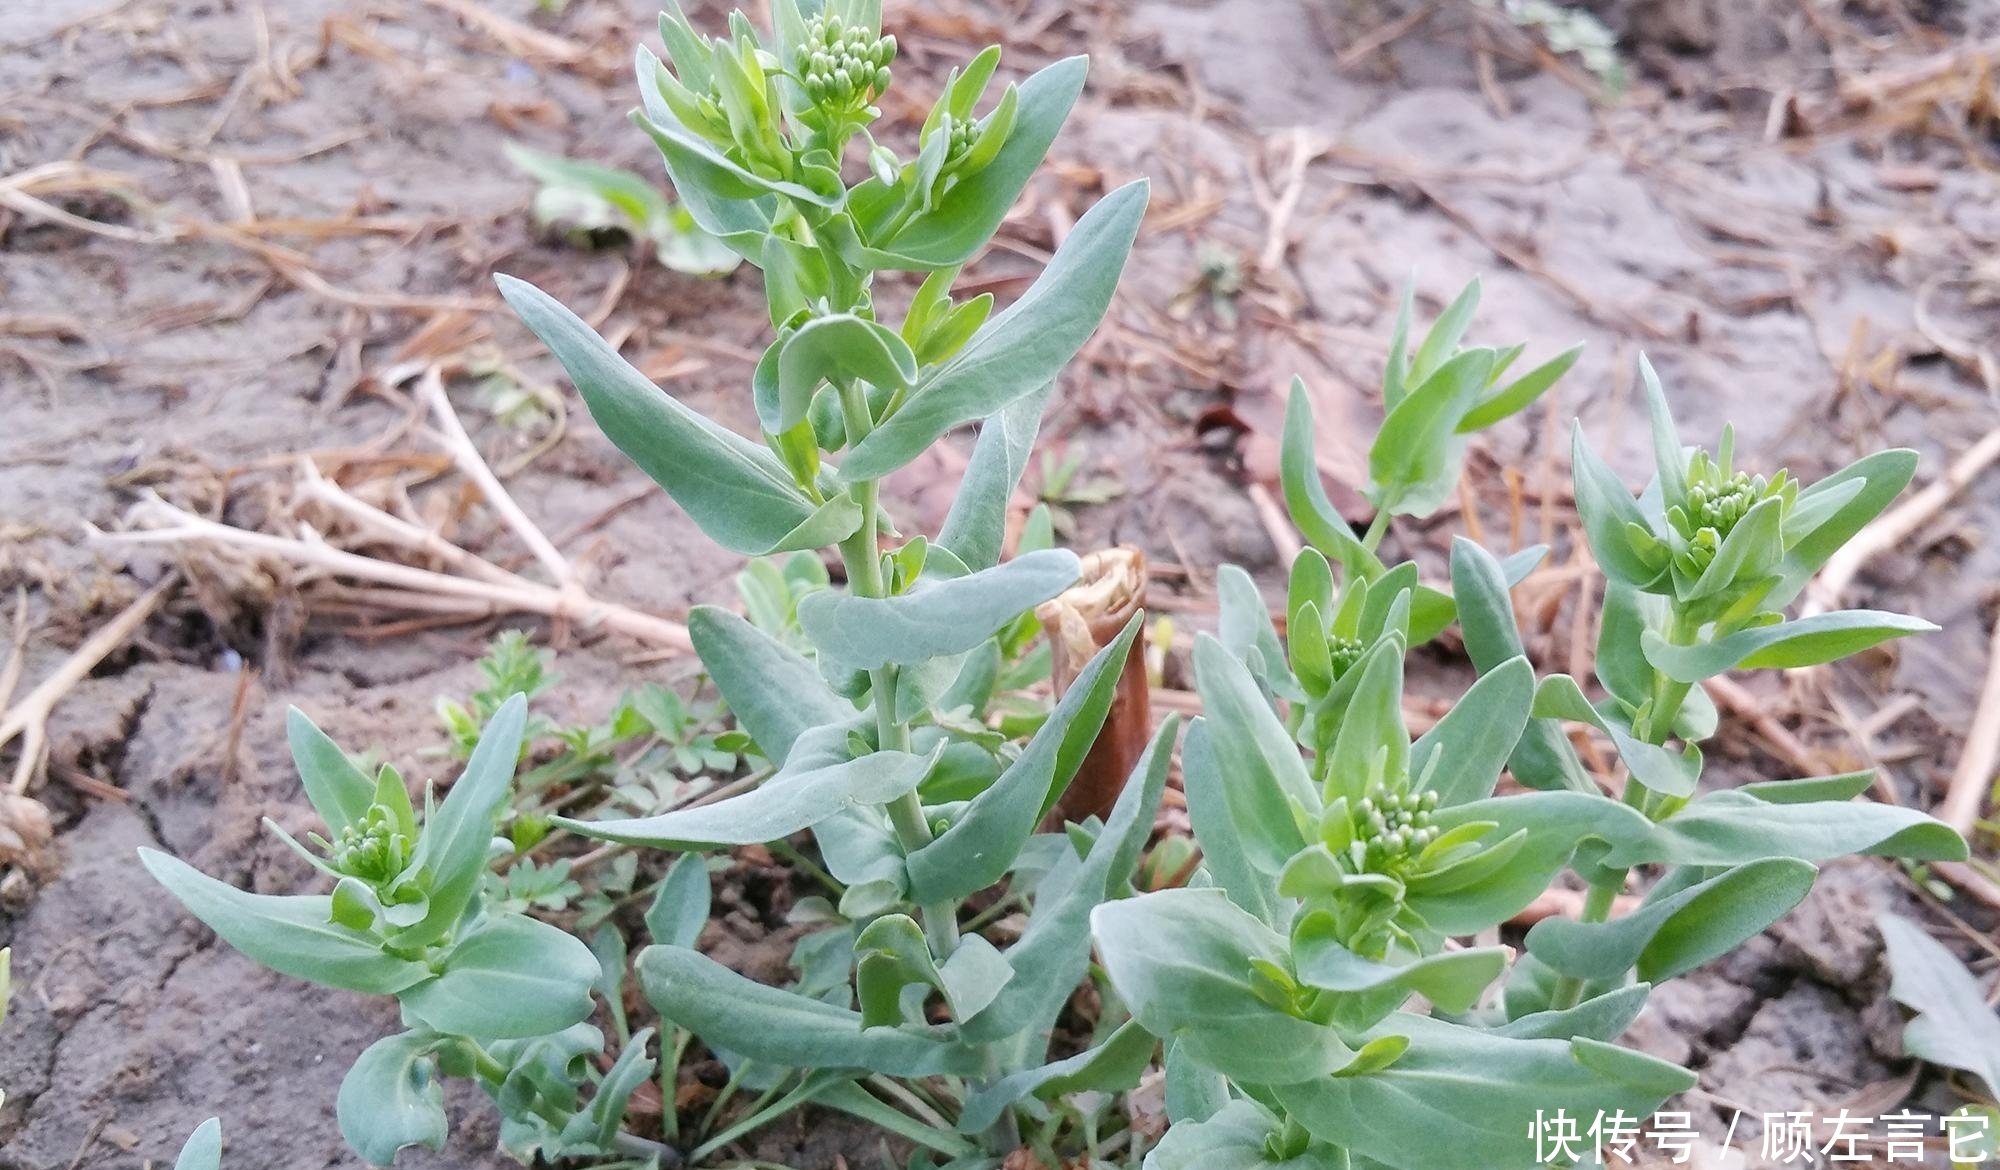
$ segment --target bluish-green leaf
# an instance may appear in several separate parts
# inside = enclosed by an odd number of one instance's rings
[[[1779,608],[1794,600],[1829,558],[1889,505],[1908,485],[1918,465],[1918,453],[1905,448],[1872,453],[1829,477],[1801,490],[1794,504],[1794,512],[1811,508],[1817,496],[1845,492],[1847,485],[1859,480],[1865,485],[1828,517],[1798,539],[1788,551],[1780,569],[1780,583],[1767,595],[1766,604]]]
[[[1096,329],[1108,306],[1145,210],[1148,187],[1142,180],[1113,191],[1080,218],[1040,276],[1014,304],[990,320],[960,351],[921,382],[906,402],[849,452],[840,472],[849,483],[875,479],[905,465],[956,425],[991,416],[1053,381]]]
[[[1275,876],[1305,843],[1292,812],[1294,802],[1317,812],[1319,797],[1293,741],[1257,688],[1246,668],[1210,637],[1198,635],[1194,655],[1197,682],[1217,759],[1229,761],[1231,775],[1222,790],[1245,857],[1261,872]]]
[[[690,850],[740,846],[781,840],[859,805],[884,805],[916,789],[936,758],[895,751],[875,752],[852,759],[845,758],[846,729],[837,726],[817,729],[803,737],[785,768],[757,788],[726,800],[642,818],[590,822],[556,817],[560,826],[590,837],[658,848]]]
[[[480,886],[500,810],[507,801],[520,757],[527,716],[527,696],[515,693],[503,703],[481,733],[478,743],[448,795],[423,826],[412,856],[411,868],[429,874],[429,903],[421,923],[397,934],[397,943],[411,946],[433,941],[452,929]]]
[[[1983,1080],[1989,1093],[2000,1093],[2000,1018],[1987,1002],[1985,989],[1956,956],[1913,922],[1886,913],[1877,918],[1892,975],[1891,996],[1917,1014],[1905,1028],[1904,1045],[1908,1053],[1937,1065],[1969,1072]]]
[[[711,1044],[744,1057],[783,1068],[862,1069],[894,1076],[975,1076],[985,1071],[980,1050],[957,1043],[948,1028],[909,1026],[863,1029],[860,1014],[753,982],[692,950],[654,945],[640,952],[637,964],[642,989],[665,1019],[692,1031]]]
[[[1705,881],[1666,880],[1673,885],[1653,893],[1640,908],[1616,920],[1599,923],[1576,922],[1559,916],[1542,920],[1529,933],[1526,946],[1535,957],[1561,974],[1584,980],[1618,980],[1636,968],[1642,981],[1660,983],[1730,951],[1757,934],[1795,907],[1811,889],[1817,870],[1807,862],[1774,857],[1731,868]]]
[[[366,1049],[343,1078],[336,1100],[336,1115],[343,1139],[370,1164],[389,1167],[400,1150],[414,1144],[441,1151],[448,1135],[448,1122],[443,1103],[442,1083],[433,1054],[440,1038],[416,1031],[381,1038]]]
[[[945,580],[922,579],[905,594],[887,598],[868,598],[829,590],[812,593],[799,600],[799,623],[818,652],[822,668],[865,672],[887,664],[919,663],[972,650],[1027,611],[1062,592],[1077,580],[1081,564],[1072,552],[1054,549],[1024,555],[989,569]]]
[[[1451,564],[1453,594],[1468,655],[1481,672],[1489,671],[1524,653],[1502,563],[1475,543],[1458,536],[1453,542]],[[1508,764],[1516,779],[1525,786],[1545,790],[1565,789],[1580,792],[1595,792],[1595,787],[1557,720],[1539,717],[1530,719]]]
[[[336,838],[345,827],[363,818],[375,799],[376,783],[356,767],[341,749],[298,708],[292,706],[287,713],[287,734],[292,756],[310,802]]]
[[[710,538],[737,554],[763,555],[785,544],[795,531],[815,517],[816,505],[795,487],[788,471],[766,450],[698,414],[665,393],[623,359],[597,333],[553,298],[524,282],[503,275],[495,278],[506,300],[558,358],[606,436],[676,501]]]
[[[561,929],[518,914],[490,914],[441,957],[442,974],[399,995],[405,1014],[438,1032],[487,1039],[525,1038],[556,1032],[588,1018],[592,1009],[591,991],[602,971],[589,946]]]
[[[1583,352],[1584,344],[1578,343],[1510,383],[1478,400],[1459,421],[1456,429],[1459,434],[1469,434],[1489,427],[1531,405],[1570,369]]]
[[[248,893],[206,875],[169,855],[143,848],[138,853],[147,870],[192,913],[237,950],[274,971],[322,984],[377,995],[395,994],[430,976],[426,966],[383,953],[379,939],[331,922],[331,899],[326,896],[274,896]]]
[[[1288,514],[1310,546],[1344,567],[1350,587],[1355,580],[1369,580],[1383,573],[1384,566],[1374,553],[1366,548],[1342,515],[1332,505],[1321,482],[1314,451],[1316,437],[1308,392],[1302,379],[1294,377],[1290,390],[1281,448],[1280,479]]]
[[[1493,350],[1481,348],[1457,353],[1416,385],[1388,414],[1368,454],[1376,504],[1397,514],[1424,514],[1436,508],[1436,500],[1453,485],[1439,481],[1456,476],[1457,424],[1486,386],[1495,355]]]
[[[989,241],[1041,163],[1082,89],[1089,64],[1086,57],[1078,56],[1057,60],[1020,84],[1017,109],[1012,128],[995,159],[973,175],[956,183],[930,211],[887,238],[870,240],[873,245],[920,266],[938,268],[965,263]]]
[[[1926,861],[1962,861],[1967,855],[1966,843],[1952,828],[1916,810],[1867,801],[1817,801],[1809,803],[1772,803],[1739,791],[1706,793],[1655,826],[1645,837],[1620,843],[1605,860],[1606,865],[1621,867],[1656,862],[1680,865],[1711,866],[1738,865],[1758,859],[1787,857],[1817,863],[1853,853]]]
[[[717,607],[697,606],[688,614],[687,625],[693,647],[742,730],[748,733],[768,759],[782,764],[800,735],[811,728],[854,718],[854,707],[827,687],[818,669],[802,656],[737,615]]]
[[[993,1125],[1006,1107],[1029,1096],[1051,1099],[1079,1092],[1118,1093],[1137,1087],[1151,1063],[1159,1042],[1134,1019],[1114,1030],[1104,1042],[1064,1060],[1016,1072],[971,1093],[960,1116],[958,1129],[966,1134],[982,1133]]]
[[[693,948],[708,920],[711,907],[711,889],[705,860],[696,855],[684,855],[671,866],[659,886],[658,891],[645,916],[648,935],[654,944]]]
[[[1690,744],[1680,752],[1639,739],[1626,724],[1607,715],[1589,702],[1574,679],[1566,675],[1552,675],[1539,682],[1532,711],[1538,717],[1570,720],[1588,724],[1610,737],[1633,777],[1653,791],[1676,797],[1693,796],[1701,769],[1701,755],[1697,746]]]
[[[1409,769],[1412,776],[1430,776],[1429,789],[1437,792],[1440,805],[1447,806],[1490,797],[1504,767],[1520,741],[1533,705],[1535,686],[1534,672],[1525,657],[1514,657],[1483,674],[1452,708],[1410,748]],[[1433,771],[1432,755],[1438,753],[1438,760]]]
[[[762,427],[774,434],[785,432],[805,420],[813,393],[824,383],[865,382],[877,388],[893,390],[911,385],[917,377],[916,358],[905,341],[888,327],[846,312],[813,318],[779,341],[774,384],[756,386],[756,403]]]
[[[1423,996],[1443,1012],[1461,1015],[1477,1003],[1483,991],[1505,970],[1508,950],[1501,947],[1470,948],[1419,957],[1403,956],[1405,963],[1378,962],[1352,953],[1329,932],[1303,929],[1292,938],[1297,977],[1301,983],[1332,992],[1359,994],[1392,988]]]
[[[1713,642],[1692,646],[1673,645],[1648,630],[1641,641],[1647,661],[1676,682],[1696,683],[1734,669],[1784,669],[1821,664],[1843,658],[1895,638],[1936,631],[1938,627],[1919,618],[1873,610],[1850,610],[1819,614],[1796,620],[1739,631]]]
[[[220,1170],[221,1148],[221,1133],[219,1119],[211,1117],[202,1123],[192,1132],[180,1151],[174,1164],[173,1170]]]
[[[1215,1115],[1199,1121],[1176,1121],[1145,1160],[1145,1170],[1350,1170],[1351,1164],[1343,1151],[1323,1142],[1315,1142],[1299,1156],[1274,1161],[1270,1156],[1271,1146],[1280,1140],[1284,1124],[1250,1099],[1227,1102]]]
[[[1635,500],[1620,480],[1585,442],[1580,422],[1575,425],[1572,436],[1572,476],[1578,514],[1593,555],[1608,577],[1642,589],[1658,581],[1666,570],[1666,564],[1650,565],[1633,547],[1627,532],[1628,523],[1651,531]]]
[[[1098,734],[1111,705],[1132,644],[1142,625],[1142,615],[1134,615],[1120,634],[1091,658],[1022,752],[983,793],[973,799],[945,832],[907,857],[911,899],[921,905],[962,898],[998,882],[1012,864],[1021,847],[1073,777]]]
[[[1317,1079],[1275,1087],[1275,1097],[1314,1135],[1389,1166],[1418,1170],[1515,1170],[1540,1164],[1531,1125],[1538,1112],[1589,1118],[1621,1109],[1629,1116],[1644,1118],[1666,1099],[1695,1085],[1695,1075],[1665,1061],[1596,1041],[1518,1040],[1417,1016],[1397,1016],[1376,1032],[1408,1036],[1410,1047],[1391,1067],[1372,1075]]]
[[[1253,862],[1231,812],[1229,787],[1238,778],[1223,771],[1211,742],[1206,718],[1192,722],[1182,748],[1183,781],[1192,827],[1202,851],[1202,867],[1237,905],[1269,925],[1278,926],[1278,901],[1274,876],[1261,872]]]
[[[1066,998],[1088,970],[1092,909],[1128,888],[1131,872],[1149,835],[1165,786],[1179,719],[1170,715],[1154,733],[1089,853],[1064,867],[1061,881],[1054,873],[1044,876],[1027,929],[1005,956],[1017,972],[987,1009],[964,1023],[964,1034],[971,1043],[984,1044],[1019,1035],[1040,1036],[1052,1026]]]
[[[1278,1084],[1324,1077],[1352,1061],[1353,1053],[1334,1029],[1284,1012],[1259,997],[1253,979],[1253,962],[1281,968],[1287,963],[1287,940],[1231,903],[1220,890],[1178,889],[1100,905],[1092,916],[1092,933],[1113,986],[1135,1017],[1154,1035],[1174,1040],[1192,1059],[1240,1082]]]
[[[1010,500],[1023,473],[1054,384],[1050,383],[1041,392],[1028,394],[984,422],[936,544],[954,553],[974,571],[990,568],[999,562]]]
[[[1493,1029],[1495,1034],[1517,1039],[1568,1039],[1583,1037],[1610,1043],[1623,1035],[1643,1010],[1651,989],[1649,984],[1633,983],[1586,1000],[1573,1008],[1537,1012],[1519,1016]],[[1533,962],[1532,956],[1523,956],[1523,961]]]
[[[1635,842],[1644,839],[1654,826],[1643,814],[1619,801],[1601,796],[1553,790],[1493,798],[1440,809],[1435,820],[1442,832],[1475,822],[1494,822],[1497,826],[1484,840],[1491,845],[1523,832],[1524,842],[1501,872],[1469,887],[1429,893],[1421,879],[1412,878],[1406,904],[1440,933],[1465,936],[1510,919],[1544,890],[1584,841]]]

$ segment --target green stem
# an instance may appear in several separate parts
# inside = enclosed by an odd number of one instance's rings
[[[1580,916],[1580,921],[1587,924],[1603,923],[1609,920],[1617,896],[1622,886],[1622,879],[1619,884],[1605,883],[1593,883],[1589,888]],[[1581,978],[1565,975],[1559,978],[1552,992],[1550,1007],[1556,1010],[1565,1010],[1577,1006],[1581,1001],[1584,982]],[[1619,871],[1621,880],[1625,871]]]
[[[1693,686],[1679,682],[1656,670],[1653,677],[1650,699],[1642,718],[1635,722],[1634,735],[1648,744],[1663,745],[1671,738],[1678,714]],[[1618,894],[1622,891],[1628,870],[1619,868],[1590,885],[1579,921],[1592,924],[1609,921]],[[1664,815],[1650,790],[1634,777],[1628,776],[1623,801],[1656,819]],[[1665,632],[1666,640],[1675,645],[1690,645],[1699,637],[1699,622],[1675,609]],[[1575,1006],[1582,1000],[1583,980],[1562,975],[1552,991],[1551,1006],[1559,1011]]]
[[[863,516],[860,528],[839,546],[850,586],[857,597],[886,598],[889,589],[883,577],[879,544],[879,486],[874,480],[856,482],[851,490]],[[871,694],[876,714],[878,751],[909,751],[909,727],[895,717],[897,667],[886,665],[871,671]],[[934,839],[917,792],[911,791],[891,802],[887,809],[900,846],[908,855],[932,843]],[[924,906],[919,910],[927,939],[937,959],[947,958],[956,949],[959,937],[956,904],[948,900]],[[839,386],[849,444],[858,443],[873,427],[864,392],[857,382]]]
[[[1376,551],[1386,534],[1391,518],[1391,510],[1385,506],[1378,509],[1362,539],[1362,546],[1371,553]]]

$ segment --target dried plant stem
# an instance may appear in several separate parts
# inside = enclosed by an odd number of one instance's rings
[[[47,753],[46,723],[57,702],[138,630],[179,583],[179,573],[169,572],[116,616],[91,634],[54,672],[0,719],[0,746],[20,737],[22,743],[20,755],[9,786],[14,794],[24,794]]]
[[[530,613],[620,633],[646,643],[680,651],[692,649],[684,625],[592,597],[575,588],[566,591],[522,579],[515,584],[473,579],[373,558],[335,548],[318,537],[284,537],[237,528],[199,517],[149,493],[134,511],[135,518],[162,525],[118,533],[91,532],[98,539],[124,543],[217,543],[271,556],[298,566],[321,569],[335,575],[405,591],[413,608],[430,608],[420,598],[459,601],[448,612],[477,612],[480,605],[491,607],[490,612]]]
[[[430,408],[438,423],[438,434],[461,472],[477,486],[488,503],[515,532],[560,588],[567,589],[573,585],[574,571],[570,564],[512,498],[479,452],[454,411],[444,390],[440,366],[428,366],[418,380],[418,393]]]
[[[1867,525],[1827,561],[1815,581],[1808,587],[1800,615],[1807,617],[1839,608],[1842,596],[1862,567],[1875,556],[1904,542],[2000,457],[2000,427],[1987,434],[1952,464],[1944,475]]]
[[[1982,695],[1946,796],[1936,815],[1962,835],[1970,836],[1987,801],[2000,760],[2000,625],[1996,625]]]

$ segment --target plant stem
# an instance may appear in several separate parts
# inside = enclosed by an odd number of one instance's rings
[[[859,529],[839,546],[850,586],[857,597],[886,598],[889,589],[883,577],[879,545],[880,518],[878,482],[870,480],[854,484],[851,490],[863,516]],[[878,751],[909,751],[909,728],[895,717],[897,668],[887,664],[871,671],[871,695],[876,714]],[[888,804],[888,812],[900,846],[907,855],[932,843],[934,838],[922,808],[920,795],[914,789]],[[956,950],[959,937],[956,905],[949,901],[922,906],[920,913],[926,937],[936,958],[944,959]],[[839,386],[849,444],[858,443],[873,426],[864,392],[858,383],[849,383]]]
[[[1663,745],[1672,737],[1674,724],[1692,686],[1670,678],[1655,669],[1650,698],[1644,717],[1635,723],[1634,734],[1648,744]],[[1592,924],[1608,921],[1629,870],[1621,869],[1590,885],[1579,921]],[[1677,609],[1673,610],[1664,637],[1674,645],[1691,645],[1699,635],[1699,623]],[[1583,980],[1569,976],[1560,976],[1551,995],[1551,1006],[1559,1011],[1576,1006],[1581,1000]],[[1635,778],[1628,776],[1624,797],[1626,803],[1656,819],[1663,815],[1651,798],[1654,794]]]
[[[1386,534],[1391,518],[1390,509],[1386,506],[1378,509],[1362,539],[1362,545],[1368,552],[1375,552]]]

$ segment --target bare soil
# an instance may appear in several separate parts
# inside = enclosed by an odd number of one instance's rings
[[[418,776],[437,771],[435,697],[466,692],[490,624],[423,629],[302,606],[303,579],[262,568],[240,573],[92,540],[148,488],[199,512],[254,526],[271,514],[285,458],[401,435],[409,404],[371,381],[424,327],[446,321],[549,381],[553,369],[491,294],[490,274],[508,271],[588,307],[689,404],[748,429],[747,372],[768,330],[753,272],[700,282],[618,249],[583,253],[535,229],[529,182],[502,158],[509,139],[657,174],[649,145],[627,125],[630,46],[655,34],[645,0],[573,0],[554,17],[521,0],[14,2],[0,7],[0,177],[75,162],[94,173],[29,203],[0,205],[0,587],[28,598],[27,687],[160,574],[179,567],[195,581],[65,699],[51,727],[54,850],[0,887],[0,944],[14,947],[16,1004],[0,1046],[0,1170],[164,1165],[196,1121],[222,1114],[233,1166],[358,1166],[334,1128],[334,1091],[353,1056],[394,1024],[394,1007],[270,975],[217,943],[146,881],[133,850],[160,847],[261,892],[301,890],[311,877],[258,823],[311,823],[282,746],[286,704]],[[1631,369],[1642,348],[1661,370],[1690,436],[1734,422],[1746,458],[1814,477],[1883,444],[1917,447],[1927,481],[1995,425],[2000,155],[1990,85],[1951,56],[2000,33],[1990,6],[1637,0],[1610,8],[1632,79],[1617,99],[1461,0],[1410,8],[1353,0],[890,4],[904,117],[927,104],[945,67],[984,41],[1006,40],[1012,67],[1092,52],[1092,84],[1049,169],[973,276],[1006,296],[1092,197],[1129,177],[1152,177],[1155,205],[1111,319],[1070,377],[1043,437],[1122,489],[1107,503],[1075,508],[1075,544],[1137,543],[1162,571],[1157,605],[1191,626],[1209,619],[1214,566],[1235,561],[1275,587],[1280,554],[1247,489],[1271,479],[1283,388],[1295,371],[1313,386],[1335,498],[1353,506],[1387,330],[1407,275],[1432,313],[1472,274],[1486,279],[1480,338],[1590,348],[1550,409],[1512,422],[1476,447],[1466,502],[1402,538],[1434,571],[1449,533],[1475,522],[1491,541],[1550,539],[1568,557],[1565,420],[1573,413],[1628,471],[1646,459]],[[1916,904],[1899,869],[1861,861],[1831,867],[1813,899],[1762,940],[1661,992],[1631,1041],[1701,1068],[1703,1124],[1726,1125],[1729,1109],[1838,1108],[1901,1073],[1870,915]],[[1932,805],[1949,775],[1984,672],[1989,583],[2000,575],[2000,489],[1987,477],[1906,547],[1871,564],[1848,600],[1923,614],[1945,631],[1815,680],[1760,680],[1757,698],[1831,765],[1883,764],[1899,800]],[[510,477],[509,488],[607,598],[660,613],[732,598],[736,562],[715,550],[601,438],[568,388],[556,383],[569,433]],[[629,642],[569,638],[555,707],[585,720],[638,680],[683,677],[687,663],[634,662]],[[799,1120],[760,1140],[756,1155],[811,1170],[876,1165],[878,1144],[849,1127]],[[409,1166],[502,1165],[485,1101],[455,1097],[452,1145]],[[711,935],[745,967],[774,962],[763,911],[728,896]],[[1787,774],[1791,763],[1765,738],[1732,731],[1719,746],[1721,782]],[[932,526],[949,500],[948,459],[893,484],[910,524]],[[493,421],[468,379],[453,395],[494,463],[527,455],[530,439]],[[1554,595],[1534,648],[1550,668],[1569,668],[1575,603]],[[481,512],[454,510],[456,539],[500,557],[517,551]]]

